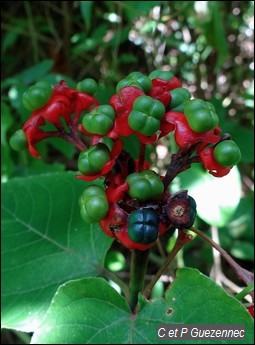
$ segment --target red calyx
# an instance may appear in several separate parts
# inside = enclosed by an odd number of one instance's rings
[[[217,129],[201,133],[194,132],[190,127],[183,113],[173,111],[169,111],[164,115],[161,128],[162,132],[166,134],[169,124],[175,127],[175,134],[174,132],[176,142],[179,147],[184,148],[188,148],[192,145],[198,142],[201,142],[201,144],[198,148],[198,153],[207,145],[211,143],[215,143],[219,141],[220,137],[218,134],[219,132],[219,127],[215,128]]]
[[[126,86],[119,91],[119,93],[112,96],[109,103],[115,110],[116,116],[114,127],[108,135],[111,138],[115,138],[119,136],[119,135],[124,136],[128,136],[134,133],[134,132],[130,127],[128,123],[128,116],[132,110],[134,101],[139,97],[146,94],[140,89],[134,86]]]
[[[24,125],[23,130],[26,134],[30,154],[35,157],[41,157],[35,146],[36,143],[48,137],[61,137],[61,131],[64,133],[65,129],[60,119],[64,118],[68,126],[72,126],[76,128],[81,111],[88,110],[100,103],[91,96],[77,91],[78,90],[69,88],[65,82],[61,81],[60,83],[54,86],[52,97],[45,106],[33,112]],[[52,132],[45,132],[40,127],[46,124],[47,121],[52,124],[60,131]],[[73,113],[75,117],[71,117]]]
[[[170,91],[176,88],[178,88],[182,86],[182,82],[178,78],[174,76],[169,81],[157,78],[153,79],[152,82],[152,87],[156,87],[160,86],[165,91]]]
[[[167,107],[171,101],[171,96],[169,92],[170,91],[165,91],[163,87],[161,86],[153,86],[149,94],[152,98],[159,100],[160,102],[164,104],[165,108],[167,108]]]
[[[247,310],[254,319],[254,305],[252,305],[245,308],[247,309]]]
[[[214,147],[209,147],[211,148],[207,148],[200,152],[200,156],[205,168],[209,170],[209,173],[216,177],[222,177],[226,175],[230,172],[231,168],[225,167],[222,166],[218,164],[214,157],[213,150],[214,152]]]

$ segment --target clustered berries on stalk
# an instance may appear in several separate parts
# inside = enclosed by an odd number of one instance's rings
[[[69,141],[80,151],[78,160],[79,180],[92,181],[103,177],[104,185],[92,184],[85,189],[79,200],[82,218],[88,223],[99,223],[103,231],[109,236],[115,238],[128,248],[132,249],[145,250],[155,245],[157,239],[165,233],[177,229],[188,229],[193,225],[196,215],[196,202],[184,190],[171,196],[168,186],[179,173],[189,168],[192,163],[202,162],[204,166],[213,176],[220,177],[225,176],[240,159],[240,150],[228,134],[221,134],[218,117],[212,104],[201,99],[192,99],[189,91],[182,87],[182,82],[169,71],[154,70],[148,77],[138,72],[131,73],[117,84],[116,91],[107,105],[100,105],[94,96],[97,90],[97,83],[92,79],[88,78],[78,83],[76,89],[69,88],[63,80],[52,88],[47,82],[38,82],[24,93],[23,98],[24,107],[33,112],[23,127],[14,134],[9,144],[16,150],[27,147],[32,156],[41,157],[35,146],[39,141],[49,137],[59,137]],[[172,155],[166,176],[160,176],[150,168],[149,164],[145,159],[145,151],[146,145],[154,143],[173,131],[175,139],[180,151]],[[135,134],[140,142],[140,151],[138,159],[133,159],[128,151],[123,150],[123,138]],[[48,122],[55,126],[55,131],[46,132],[42,127]],[[86,147],[83,140],[84,136],[90,137],[90,146]]]

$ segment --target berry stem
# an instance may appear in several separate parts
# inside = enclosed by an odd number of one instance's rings
[[[88,148],[86,146],[83,142],[78,135],[77,130],[70,125],[69,127],[70,133],[64,132],[66,131],[61,131],[58,136],[59,137],[64,139],[65,140],[69,142],[76,147],[79,151],[82,151]]]
[[[143,294],[145,298],[149,298],[149,297],[154,286],[157,282],[161,276],[168,268],[170,264],[173,260],[177,254],[182,248],[185,244],[189,243],[192,240],[192,236],[187,234],[185,230],[181,229],[179,230],[178,231],[178,236],[176,241],[174,247],[167,257],[164,263],[163,264],[154,276],[151,281],[146,287],[143,291]]]
[[[127,285],[115,274],[111,272],[104,268],[102,268],[101,271],[102,276],[106,277],[107,279],[111,280],[117,284],[121,289],[126,299],[129,299],[129,290]]]
[[[253,282],[247,286],[241,291],[234,296],[237,300],[241,301],[245,296],[251,293],[252,293],[252,292],[254,289],[254,282]]]
[[[165,189],[166,190],[169,185],[177,175],[186,170],[190,168],[192,163],[194,162],[198,162],[199,161],[196,157],[191,158],[192,153],[196,150],[200,142],[197,142],[189,148],[187,149],[180,148],[177,153],[172,155],[170,164],[169,165],[165,176],[163,180],[164,185]]]
[[[144,144],[140,142],[139,158],[138,161],[138,172],[142,171],[144,167],[145,155],[145,151],[146,147],[145,144]]]
[[[243,281],[246,285],[249,285],[254,279],[254,274],[243,268],[237,263],[236,263],[228,253],[209,237],[199,230],[193,227],[190,230],[194,232],[206,241],[213,247],[220,252],[220,253],[229,264],[234,270],[236,273],[239,279]]]
[[[134,312],[138,301],[138,295],[142,290],[144,286],[144,280],[148,263],[149,249],[145,251],[133,250],[131,252],[130,277],[130,283],[129,288],[130,286],[129,304],[132,312]]]

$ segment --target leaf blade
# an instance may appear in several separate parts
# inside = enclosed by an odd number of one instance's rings
[[[113,240],[106,237],[101,230],[98,225],[91,225],[86,228],[86,224],[81,219],[79,215],[78,199],[87,183],[76,180],[74,174],[68,173],[54,173],[52,174],[44,174],[33,177],[15,179],[3,185],[2,224],[3,233],[2,237],[3,283],[2,289],[3,297],[3,325],[7,328],[13,328],[26,331],[33,331],[41,321],[58,286],[71,279],[97,275],[104,261],[104,257]]]
[[[242,343],[252,343],[253,327],[253,321],[243,305],[234,298],[226,294],[224,290],[213,281],[195,269],[185,268],[177,270],[177,277],[166,294],[166,299],[158,298],[148,301],[140,296],[140,309],[137,315],[131,314],[125,299],[121,296],[104,280],[100,278],[87,278],[69,282],[59,288],[48,311],[46,318],[38,331],[33,334],[32,344],[66,343],[71,344],[98,344],[102,343],[121,344],[159,344],[163,341],[157,337],[157,329],[160,324],[181,324],[185,323],[210,324],[231,323],[236,324],[244,323],[246,331],[246,338]],[[216,344],[227,343],[236,343],[236,341],[204,339],[200,343]],[[198,339],[192,340],[182,340],[181,343],[192,344],[198,344]],[[179,344],[181,340],[164,340],[164,343],[170,344],[174,343]],[[171,309],[173,313],[167,313]],[[206,303],[209,311],[205,308]]]

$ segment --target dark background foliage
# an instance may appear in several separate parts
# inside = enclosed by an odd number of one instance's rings
[[[205,231],[212,229],[225,249],[244,267],[252,269],[254,253],[253,248],[253,179],[254,175],[253,154],[254,137],[253,132],[254,121],[253,114],[254,29],[253,22],[254,1],[122,1],[2,1],[1,6],[1,48],[2,134],[1,138],[2,160],[2,182],[17,176],[27,176],[49,171],[77,170],[77,154],[71,146],[57,140],[40,144],[43,155],[43,161],[33,160],[26,152],[18,153],[11,151],[8,141],[12,133],[23,125],[29,114],[21,103],[21,95],[29,85],[41,79],[55,83],[63,78],[72,86],[85,77],[93,77],[100,85],[97,97],[102,102],[107,102],[115,90],[116,82],[135,70],[146,74],[155,69],[171,69],[183,82],[193,96],[211,101],[217,109],[223,130],[232,134],[242,151],[242,159],[238,167],[241,179],[240,197],[230,220],[221,219],[213,224],[207,218],[199,215],[196,226]],[[197,240],[188,245],[178,262],[178,266],[183,265],[196,267],[220,281],[219,266],[217,271],[212,253],[208,246]],[[169,160],[169,155],[163,153],[175,148],[170,135],[158,146],[149,147],[148,153],[156,169],[163,173]],[[232,293],[235,289],[229,282],[239,283],[223,261],[220,268],[224,273],[224,279],[220,280]],[[28,341],[9,333],[4,333],[5,338],[1,343],[20,343]],[[161,261],[155,250],[151,258],[151,269]],[[125,254],[124,249],[115,243],[112,249]],[[131,142],[129,148],[137,155],[135,142]],[[184,176],[181,180],[182,187],[187,182]],[[122,261],[123,257],[108,260]],[[188,187],[192,186],[191,176],[188,182]],[[171,240],[166,249],[171,247]],[[234,178],[231,183],[237,183]]]

